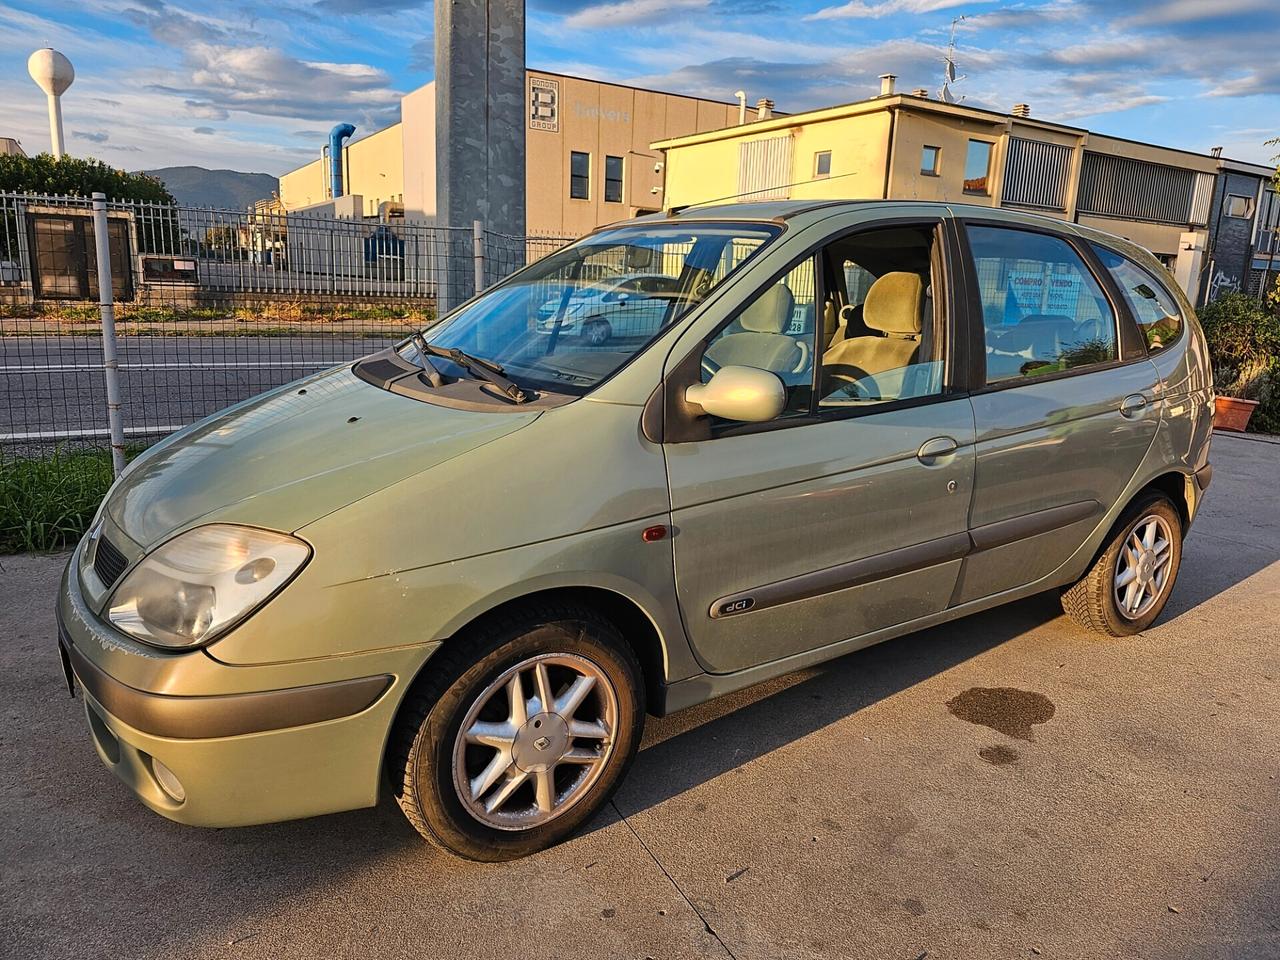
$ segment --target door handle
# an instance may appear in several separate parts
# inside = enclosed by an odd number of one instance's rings
[[[1139,415],[1147,406],[1147,401],[1145,397],[1140,394],[1134,394],[1125,397],[1120,406],[1120,411],[1122,415],[1128,418],[1133,418]]]
[[[917,453],[917,458],[926,465],[931,465],[938,459],[954,453],[958,448],[958,444],[953,438],[944,436],[931,439],[922,444]]]

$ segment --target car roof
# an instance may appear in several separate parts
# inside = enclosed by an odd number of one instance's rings
[[[677,223],[683,221],[759,221],[776,223],[797,219],[810,223],[839,213],[858,211],[873,215],[879,207],[899,214],[905,210],[931,216],[950,214],[958,218],[972,217],[998,221],[1012,225],[1025,224],[1094,242],[1101,242],[1143,262],[1147,268],[1168,272],[1150,250],[1130,238],[1045,214],[981,204],[959,202],[891,199],[839,199],[823,200],[777,199],[696,204],[634,218],[625,223]]]
[[[814,220],[844,212],[860,211],[873,214],[877,208],[892,209],[897,213],[911,209],[934,217],[948,213],[958,218],[971,217],[1000,221],[1013,225],[1019,223],[1043,227],[1055,232],[1106,243],[1131,254],[1140,253],[1149,265],[1158,262],[1149,250],[1129,238],[1054,216],[1028,211],[964,202],[886,199],[859,200],[855,199],[813,200],[787,199],[778,200],[740,201],[691,205],[638,218],[630,222],[674,222],[699,220],[736,221],[786,221],[798,218]]]

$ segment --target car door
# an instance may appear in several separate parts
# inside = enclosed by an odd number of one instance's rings
[[[878,249],[877,240],[914,231],[920,239],[893,271],[893,259],[876,264],[879,274],[916,272],[916,314],[929,342],[910,364],[917,387],[873,400],[849,395],[847,382],[830,378],[823,360],[833,332],[819,318],[852,307],[830,243],[808,253],[779,275],[771,277],[736,315],[690,354],[674,355],[667,382],[680,385],[681,370],[694,370],[705,381],[719,365],[756,366],[777,374],[786,385],[787,405],[781,416],[763,425],[716,421],[665,447],[672,506],[677,591],[688,635],[703,666],[712,673],[732,672],[866,634],[945,609],[968,544],[966,524],[973,470],[973,419],[968,400],[945,371],[956,315],[947,282],[955,256],[940,220],[911,222],[856,231],[864,249]]]
[[[1079,547],[1121,495],[1144,458],[1157,430],[1159,377],[1087,245],[1063,234],[1021,224],[965,221],[968,252],[973,370],[977,460],[971,522],[974,550],[964,561],[955,600],[959,604],[1032,583],[1059,568]]]

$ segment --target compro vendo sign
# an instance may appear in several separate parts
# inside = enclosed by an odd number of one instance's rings
[[[1008,273],[1005,323],[1015,322],[1019,318],[1029,315],[1055,315],[1075,317],[1083,279],[1077,272],[1055,273],[1042,270],[1013,270]]]

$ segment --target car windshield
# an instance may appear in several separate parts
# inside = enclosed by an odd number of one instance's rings
[[[441,348],[456,349],[496,364],[522,388],[573,394],[584,393],[611,375],[645,347],[663,330],[708,296],[712,290],[780,231],[775,225],[754,223],[637,224],[599,231],[547,257],[490,290],[424,334],[427,341]],[[431,363],[447,377],[468,377],[468,371],[447,359],[432,356]],[[400,346],[403,354],[418,363],[417,350],[410,341]]]

